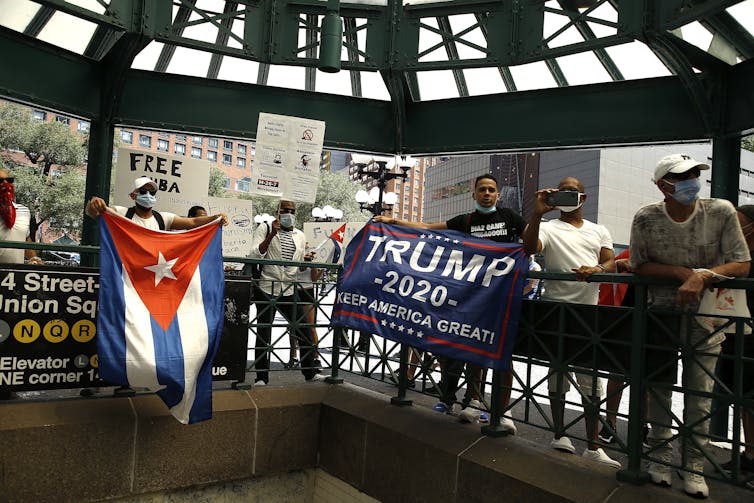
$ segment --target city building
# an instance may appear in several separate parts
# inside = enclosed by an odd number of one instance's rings
[[[500,204],[518,210],[528,221],[536,190],[556,186],[563,177],[574,176],[581,179],[588,197],[583,207],[584,218],[604,225],[609,229],[617,249],[628,247],[630,239],[630,228],[633,216],[640,207],[659,201],[660,193],[652,181],[655,165],[661,157],[674,153],[685,153],[700,161],[711,162],[712,146],[708,142],[677,145],[658,145],[634,147],[614,147],[597,149],[544,151],[537,153],[454,156],[438,158],[437,164],[426,172],[424,217],[427,222],[445,221],[456,215],[473,210],[471,194],[475,177],[489,172],[498,179],[501,195]],[[754,153],[742,149],[739,173],[739,204],[754,204]],[[711,192],[711,171],[701,171],[702,197],[709,197]],[[545,217],[557,217],[553,211]]]
[[[220,169],[226,178],[224,188],[228,191],[242,194],[249,193],[251,184],[251,171],[254,165],[255,147],[253,141],[214,137],[210,137],[126,128],[118,128],[116,132],[116,146],[163,153],[171,155],[186,156],[209,161],[211,166]]]

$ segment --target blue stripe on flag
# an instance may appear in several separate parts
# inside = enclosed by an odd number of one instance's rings
[[[196,396],[190,412],[189,424],[211,418],[212,410],[212,364],[219,344],[224,322],[224,281],[218,282],[216,278],[224,278],[222,255],[222,235],[219,228],[208,246],[199,264],[199,268],[204,309],[208,330],[208,344],[207,355],[197,377]]]
[[[99,310],[97,317],[97,334],[109,334],[109,337],[96,336],[99,362],[99,377],[113,384],[128,385],[126,366],[125,318],[123,310],[125,303],[122,274],[123,276],[122,263],[107,225],[103,223],[100,226],[101,265],[100,270],[100,298],[98,302]],[[101,299],[102,292],[107,292],[107,299]]]

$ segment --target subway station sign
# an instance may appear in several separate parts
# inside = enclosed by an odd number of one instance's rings
[[[99,288],[97,269],[0,264],[0,388],[18,391],[106,386],[97,373],[96,319]],[[218,351],[213,364],[213,379],[243,381],[245,374],[249,293],[249,281],[227,280],[225,292],[225,323]]]

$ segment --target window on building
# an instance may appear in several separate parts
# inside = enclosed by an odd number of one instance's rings
[[[174,153],[180,155],[185,155],[186,151],[186,145],[181,143],[175,143],[174,148]]]
[[[218,139],[216,138],[208,138],[207,143],[208,147],[215,148],[219,147],[218,146]]]
[[[133,140],[133,133],[129,131],[127,131],[121,130],[120,134],[120,138],[122,142],[126,143],[131,144]]]
[[[33,110],[32,113],[32,118],[37,120],[44,121],[46,120],[47,114],[45,111],[37,110]]]
[[[233,149],[233,142],[228,140],[224,140],[223,143],[223,149],[228,151],[232,151]]]
[[[185,142],[187,138],[187,136],[185,135],[176,135],[175,138],[176,142],[177,141]]]
[[[246,155],[247,150],[247,146],[244,144],[239,143],[237,149],[237,153],[240,155]]]
[[[192,144],[197,145],[202,145],[202,137],[198,136],[193,136],[192,139]]]
[[[139,137],[139,145],[143,147],[150,148],[151,148],[151,140],[152,140],[151,136],[140,134]]]
[[[207,153],[207,159],[211,161],[212,162],[217,162],[217,152],[215,151],[208,150]]]
[[[89,131],[90,127],[90,123],[87,121],[79,120],[77,124],[77,130],[82,133],[86,133]]]
[[[222,157],[222,163],[225,165],[232,165],[232,156],[229,154],[223,154]]]
[[[242,178],[236,182],[236,190],[242,192],[249,192],[250,190],[250,178]]]
[[[62,123],[62,124],[66,125],[70,125],[70,119],[67,117],[60,116],[56,116],[55,118],[56,122]]]
[[[202,148],[192,147],[191,152],[191,157],[196,158],[201,158],[202,154]]]
[[[226,189],[230,189],[230,179],[226,177],[224,180],[223,187]]]
[[[160,151],[167,152],[169,147],[169,142],[166,140],[162,139],[158,139],[157,144],[157,150]]]
[[[255,147],[253,144],[251,147],[251,154],[254,155],[255,155]]]
[[[250,169],[253,169],[254,165],[254,160],[251,160],[249,164]]]
[[[241,168],[245,168],[246,164],[246,159],[242,157],[238,157],[237,160],[237,164],[236,162],[237,167]]]

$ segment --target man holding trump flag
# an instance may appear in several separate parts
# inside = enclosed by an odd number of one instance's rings
[[[468,405],[459,415],[462,420],[483,422],[489,418],[480,408],[482,366],[506,371],[503,376],[503,407],[508,407],[511,385],[511,353],[517,329],[521,298],[527,267],[526,257],[520,245],[515,244],[526,224],[519,214],[497,205],[499,194],[495,178],[485,173],[474,181],[474,212],[456,217],[446,222],[431,224],[409,222],[378,216],[353,239],[346,252],[346,263],[339,287],[333,321],[430,351],[440,357],[442,372],[440,386],[441,400],[433,410],[453,413],[459,379],[466,365]],[[499,425],[504,432],[515,433],[516,428],[509,416],[503,416]]]

